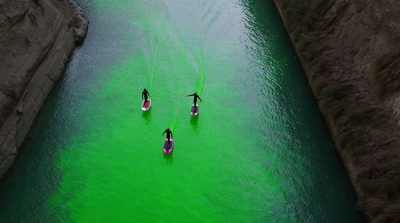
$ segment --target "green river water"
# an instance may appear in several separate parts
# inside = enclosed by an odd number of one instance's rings
[[[75,51],[63,77],[48,97],[10,173],[0,186],[0,222],[239,222],[365,222],[355,208],[356,198],[310,89],[274,6],[271,0],[209,0],[195,1],[173,0],[77,0],[78,4],[86,11],[90,22],[89,32],[84,44]],[[163,131],[168,127],[172,129],[175,142],[173,153],[166,156],[162,151]],[[185,96],[196,92],[201,96],[200,114],[195,117],[190,116],[191,97]],[[152,101],[152,108],[146,112],[141,111],[141,90],[148,88]]]

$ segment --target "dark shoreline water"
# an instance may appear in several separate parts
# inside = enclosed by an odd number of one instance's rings
[[[33,222],[102,222],[106,221],[129,222],[188,222],[192,221],[209,222],[363,222],[362,218],[355,210],[355,197],[310,90],[272,3],[245,1],[234,3],[227,1],[210,1],[188,5],[183,2],[139,2],[116,1],[112,3],[104,1],[92,2],[82,0],[77,3],[88,13],[91,25],[86,41],[73,57],[64,78],[60,81],[46,102],[12,172],[0,188],[0,221]],[[162,133],[167,126],[173,129],[176,142],[173,156],[164,156],[161,151]],[[153,106],[148,114],[140,110],[140,93],[143,86],[153,86],[151,91]],[[201,92],[202,101],[198,118],[190,117],[189,110],[192,101],[184,96],[195,91]]]

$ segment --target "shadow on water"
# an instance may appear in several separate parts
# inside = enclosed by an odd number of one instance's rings
[[[198,132],[199,128],[198,126],[199,114],[196,116],[191,116],[190,123],[192,127],[195,132]]]
[[[151,111],[152,113],[152,109],[150,106],[150,109],[146,111],[143,111],[142,113],[142,117],[145,121],[145,125],[146,124],[148,125],[151,121],[152,116]]]
[[[166,160],[167,164],[172,165],[173,161],[173,157],[172,155],[174,150],[172,150],[171,153],[163,153],[164,155],[164,159]]]

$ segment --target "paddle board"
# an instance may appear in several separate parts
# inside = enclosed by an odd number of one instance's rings
[[[174,141],[172,137],[170,140],[170,144],[168,147],[168,139],[166,138],[163,145],[163,152],[166,153],[171,153],[173,149],[174,143]]]
[[[146,101],[143,101],[142,106],[142,110],[145,111],[149,110],[149,109],[151,105],[151,99],[149,99],[145,102]]]
[[[199,106],[200,105],[196,104],[196,108],[195,109],[194,104],[192,104],[191,111],[191,115],[195,116],[198,115],[199,111]]]

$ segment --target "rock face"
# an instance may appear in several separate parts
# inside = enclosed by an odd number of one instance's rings
[[[71,0],[0,0],[0,178],[4,175],[13,162],[18,150],[26,135],[41,106],[51,89],[62,73],[72,51],[84,38],[87,32],[88,22],[82,10]]]
[[[354,188],[358,198],[357,208],[362,211],[370,222],[400,222],[400,129],[399,124],[400,108],[400,5],[397,0],[380,1],[366,0],[310,0],[306,1],[290,0],[274,0],[299,58],[302,64],[314,94],[318,101],[320,109],[325,118]]]

